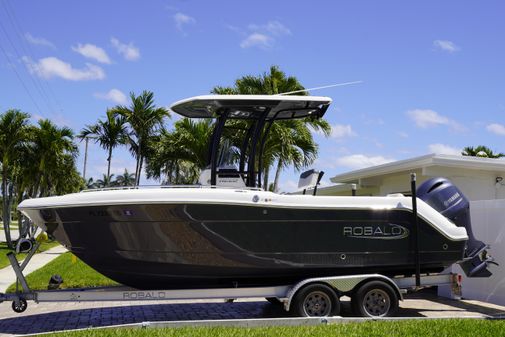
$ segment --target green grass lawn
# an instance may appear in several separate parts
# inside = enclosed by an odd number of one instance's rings
[[[61,288],[99,287],[117,285],[119,284],[102,275],[91,268],[72,254],[68,252],[66,252],[43,267],[33,272],[26,276],[29,285],[32,290],[46,290],[50,277],[55,274],[58,274],[62,277],[64,282],[60,287]],[[8,288],[7,292],[12,292],[16,289],[14,284]]]
[[[6,246],[8,245],[4,242],[0,242],[0,269],[10,265],[7,255],[8,252],[13,252]],[[38,252],[40,252],[45,251],[58,245],[59,245],[59,243],[55,241],[51,241],[53,242],[43,242],[40,246],[38,250]],[[16,255],[16,256],[19,262],[20,261],[25,258],[27,254],[22,253]]]
[[[482,337],[501,336],[505,335],[505,321],[494,320],[456,319],[449,320],[434,320],[384,321],[370,321],[362,323],[348,323],[313,326],[281,327],[239,328],[214,327],[200,328],[143,328],[100,329],[50,334],[44,336],[61,336],[78,337],[91,336],[132,337],[136,336],[155,337],[162,336],[166,337],[177,336],[208,337],[213,336],[233,337],[280,336],[292,337],[299,336],[309,336],[313,337],[324,336],[367,336],[371,337],[388,336],[399,337],[430,336],[443,337],[447,336],[470,337],[478,336]]]

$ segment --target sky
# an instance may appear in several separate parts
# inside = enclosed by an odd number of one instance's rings
[[[307,88],[352,81],[363,81],[359,84],[312,91],[311,95],[330,96],[334,101],[325,116],[332,126],[331,137],[314,136],[319,145],[319,157],[311,167],[325,171],[324,185],[334,175],[356,169],[433,153],[458,154],[464,146],[485,145],[498,152],[505,152],[505,1],[262,1],[163,1],[70,1],[0,0],[0,112],[15,108],[30,113],[34,123],[41,118],[49,118],[61,126],[68,126],[76,132],[104,117],[108,107],[127,103],[129,92],[154,91],[156,105],[167,106],[180,99],[208,93],[216,85],[229,86],[242,75],[260,75],[276,64],[288,75],[295,76]],[[106,152],[93,143],[89,145],[87,176],[100,177],[106,172]],[[112,172],[134,171],[135,163],[125,147],[114,152]],[[281,191],[296,190],[299,174],[291,166],[281,175]],[[81,143],[77,169],[83,170],[84,147]],[[169,129],[176,117],[166,123]],[[143,179],[146,184],[157,183]]]

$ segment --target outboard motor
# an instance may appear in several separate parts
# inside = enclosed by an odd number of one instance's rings
[[[488,263],[494,263],[491,257],[487,255],[487,250],[489,246],[476,239],[473,233],[470,215],[470,204],[467,198],[463,194],[452,182],[445,178],[432,178],[421,184],[417,190],[417,197],[425,202],[454,223],[457,227],[463,227],[467,230],[468,239],[463,261],[459,263],[468,277],[488,277],[493,274],[487,269]]]

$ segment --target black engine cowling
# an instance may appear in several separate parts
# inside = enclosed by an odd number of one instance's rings
[[[416,192],[418,198],[422,200],[450,220],[457,226],[466,228],[468,239],[464,259],[460,264],[468,277],[488,277],[492,274],[487,269],[487,264],[493,260],[487,254],[487,245],[476,239],[473,233],[470,215],[470,204],[468,200],[464,195],[452,182],[445,178],[433,178],[426,181],[420,185]]]

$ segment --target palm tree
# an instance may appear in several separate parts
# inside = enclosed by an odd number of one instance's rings
[[[125,123],[125,117],[116,115],[112,110],[107,110],[105,120],[99,120],[95,125],[87,125],[81,132],[78,137],[82,139],[91,136],[95,143],[99,143],[102,148],[108,151],[108,155],[107,160],[108,164],[107,171],[107,176],[111,175],[110,174],[112,154],[113,149],[119,145],[126,143],[127,137],[127,129]]]
[[[16,168],[13,179],[17,205],[26,197],[33,197],[64,194],[78,191],[85,187],[84,182],[76,168],[77,145],[73,142],[73,132],[68,128],[59,128],[48,120],[40,120],[37,126],[27,126],[28,142],[16,154]],[[19,215],[20,237],[24,237],[28,233],[25,222],[21,221],[22,217]]]
[[[73,140],[73,131],[67,127],[59,127],[47,119],[42,119],[38,121],[38,127],[33,130],[33,163],[37,168],[34,176],[31,196],[46,196],[63,193],[67,193],[83,187],[84,181],[76,179],[75,159],[78,153],[78,149]],[[65,179],[68,179],[72,177],[72,185],[68,185]],[[69,172],[65,172],[64,169],[69,169]]]
[[[101,179],[97,179],[95,185],[99,188],[105,188],[110,186],[113,178],[114,174],[109,175],[103,174],[103,176]]]
[[[236,80],[234,87],[225,87],[217,86],[213,88],[211,92],[215,94],[249,94],[253,95],[258,94],[272,95],[305,89],[297,79],[295,76],[288,76],[277,66],[271,66],[268,73],[266,72],[259,76],[247,75]],[[296,95],[306,95],[306,92],[301,92]]]
[[[161,179],[164,175],[165,179],[164,184],[193,184],[197,181],[200,170],[206,167],[208,158],[208,153],[209,143],[213,130],[212,125],[212,121],[208,119],[197,121],[187,118],[183,118],[175,123],[173,132],[162,131],[159,142],[156,146],[151,157],[147,162],[147,174],[149,178]]]
[[[277,160],[277,168],[273,188],[277,190],[281,170],[286,167],[292,165],[298,170],[311,164],[316,159],[318,147],[312,136],[311,129],[315,131],[321,131],[324,135],[328,136],[331,131],[331,127],[327,121],[319,119],[306,118],[302,120],[296,120],[280,121],[273,124],[265,144],[263,155],[263,187],[268,188],[269,172],[271,167]],[[218,94],[262,94],[273,95],[281,93],[303,90],[304,88],[296,78],[292,76],[288,76],[276,66],[272,66],[268,73],[258,76],[245,76],[236,80],[234,87],[222,87],[218,86],[213,89],[211,93]],[[306,95],[306,92],[301,92],[296,95]]]
[[[136,170],[135,174],[137,186],[139,184],[143,163],[145,159],[149,154],[151,149],[150,145],[160,134],[163,129],[163,124],[164,118],[170,116],[168,110],[163,107],[157,107],[154,103],[154,94],[149,91],[143,91],[141,95],[137,97],[132,91],[130,94],[131,103],[129,107],[121,105],[116,106],[112,109],[113,113],[117,114],[124,117],[130,129],[128,137],[128,143],[130,146],[130,150],[136,159]]]
[[[96,183],[92,177],[90,177],[85,183],[85,187],[88,189],[93,189],[97,187],[96,184]]]
[[[495,153],[489,148],[485,146],[481,145],[475,147],[469,146],[465,147],[462,152],[461,154],[464,156],[474,156],[479,157],[494,158],[498,158],[505,157],[505,154],[501,153]]]
[[[277,129],[273,132],[270,140],[272,143],[272,151],[277,154],[278,161],[273,184],[273,190],[277,192],[281,170],[293,164],[295,170],[299,170],[312,164],[317,157],[318,146],[313,139],[311,132],[304,121],[298,120],[288,120],[281,123]],[[265,189],[268,185],[268,173],[265,173],[265,181],[264,183]],[[328,132],[324,124],[321,128],[324,133]]]
[[[125,168],[124,172],[122,175],[118,175],[116,178],[116,179],[113,184],[116,186],[131,186],[135,185],[135,180],[136,182],[135,176],[134,174],[127,172],[129,171]]]
[[[1,167],[3,209],[3,223],[7,244],[9,248],[13,248],[13,244],[11,236],[10,229],[12,203],[14,196],[14,174],[16,167],[20,163],[18,154],[27,146],[29,134],[28,129],[29,114],[21,112],[20,110],[9,110],[0,116],[0,155]]]
[[[46,195],[60,195],[64,194],[77,192],[83,190],[86,186],[85,182],[76,168],[76,164],[74,155],[68,154],[63,155],[55,168],[53,168],[52,180],[52,184],[51,189]]]

